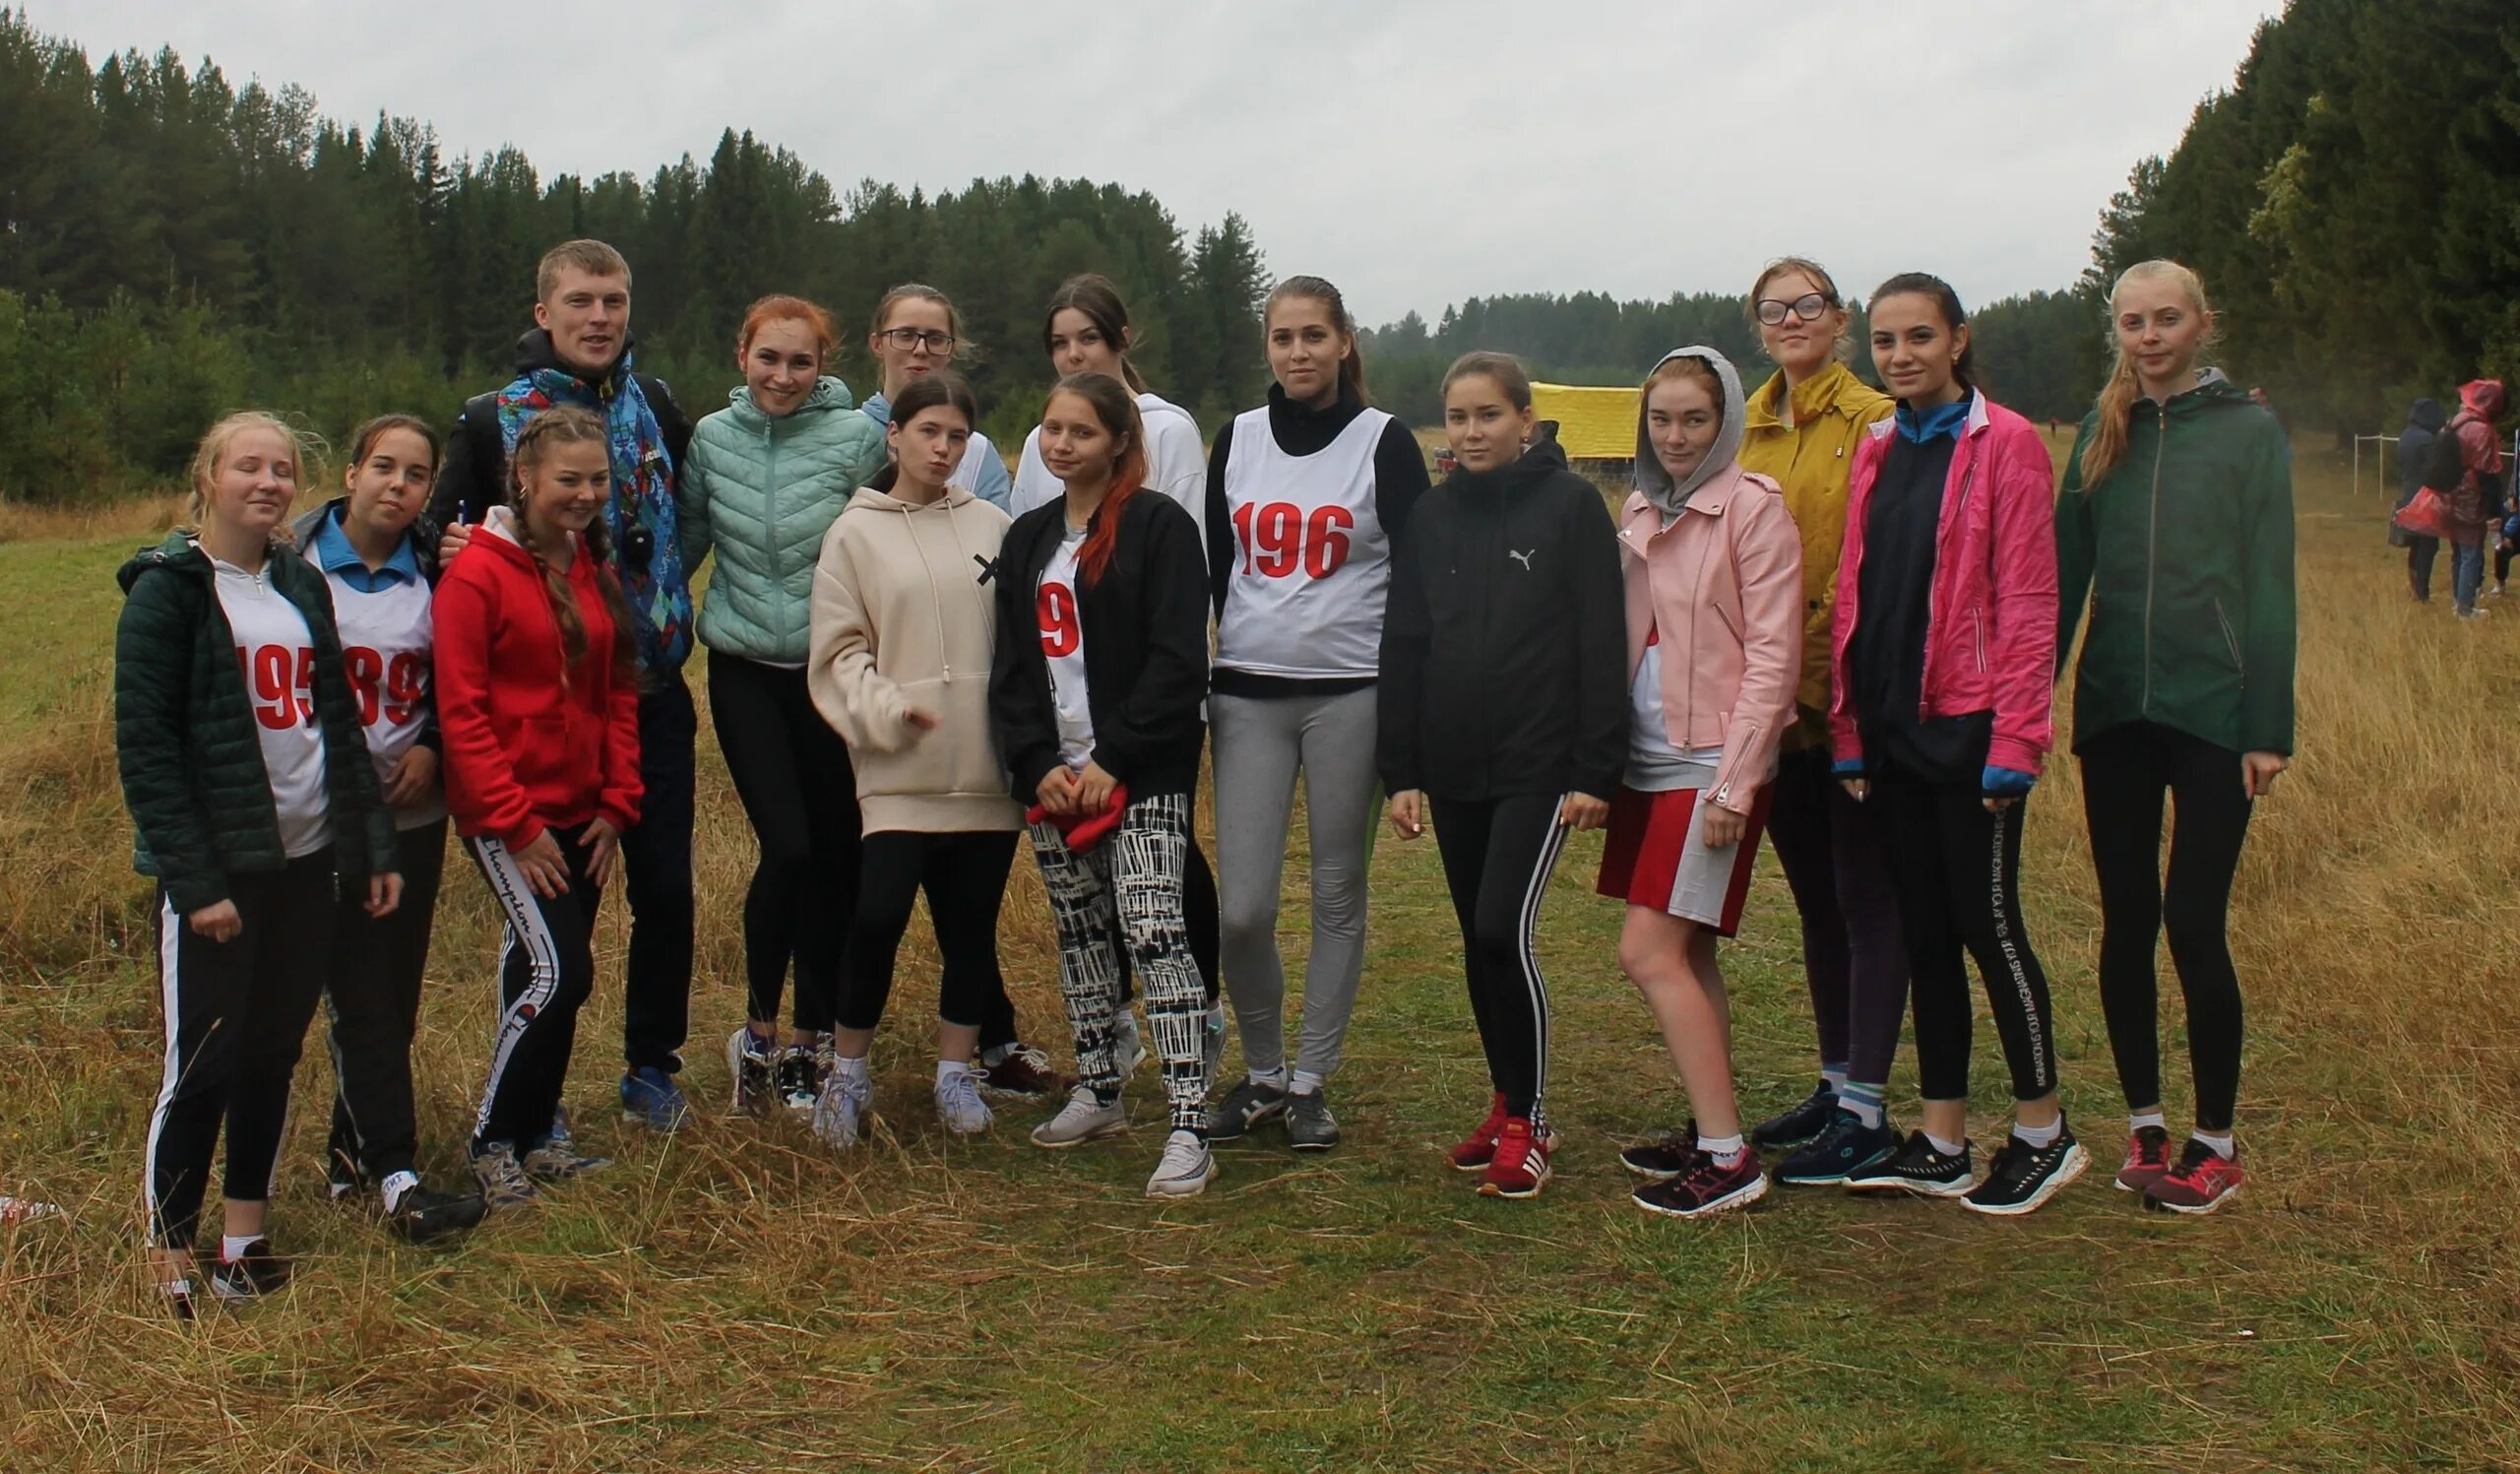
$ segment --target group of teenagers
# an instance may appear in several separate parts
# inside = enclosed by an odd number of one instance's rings
[[[1059,377],[1009,475],[952,362],[963,336],[952,302],[923,285],[888,291],[869,324],[882,391],[860,403],[829,368],[840,343],[826,311],[791,295],[754,303],[734,345],[745,384],[695,425],[632,357],[630,265],[600,241],[549,251],[513,381],[468,402],[450,435],[397,414],[356,432],[338,497],[287,522],[314,465],[297,431],[269,414],[223,418],[198,447],[188,525],[121,569],[116,736],[140,872],[156,878],[165,1071],[148,1128],[146,1188],[155,1280],[174,1307],[271,1294],[290,1273],[265,1231],[294,1063],[320,1002],[337,1072],[328,1180],[415,1242],[457,1233],[607,1162],[578,1145],[561,1102],[604,890],[627,891],[624,1119],[676,1129],[692,968],[695,707],[681,667],[705,645],[709,715],[760,851],[742,910],[748,1020],[724,1045],[735,1109],[794,1112],[836,1149],[855,1144],[875,1109],[868,1059],[915,899],[925,894],[939,956],[934,1112],[949,1133],[987,1131],[994,1099],[1058,1101],[1031,1139],[1064,1149],[1128,1132],[1123,1083],[1153,1056],[1167,1127],[1147,1192],[1196,1195],[1217,1173],[1211,1144],[1274,1130],[1298,1152],[1339,1143],[1328,1093],[1361,983],[1375,831],[1436,836],[1492,1093],[1484,1116],[1445,1156],[1486,1195],[1530,1198],[1550,1179],[1549,1001],[1535,933],[1567,836],[1606,828],[1598,890],[1626,906],[1617,959],[1656,1016],[1693,1114],[1684,1127],[1621,1152],[1644,1209],[1689,1218],[1744,1206],[1779,1182],[1947,1196],[1988,1214],[2034,1211],[2088,1166],[2060,1109],[2051,998],[2017,898],[2022,812],[2051,742],[2051,693],[2087,605],[2074,722],[2105,924],[2099,984],[2131,1123],[2118,1185],[2162,1208],[2205,1213],[2235,1192],[2241,1012],[2225,917],[2247,819],[2292,748],[2294,633],[2290,462],[2276,421],[2200,361],[2214,317],[2191,272],[2151,261],[2115,284],[2116,363],[2056,492],[2045,441],[1974,383],[1967,314],[1938,278],[1896,276],[1865,303],[1879,392],[1849,371],[1851,305],[1817,263],[1780,259],[1757,277],[1750,307],[1774,374],[1753,390],[1714,348],[1674,349],[1642,385],[1634,487],[1618,511],[1566,462],[1512,357],[1469,353],[1442,383],[1453,470],[1434,485],[1411,429],[1369,403],[1354,322],[1328,281],[1290,277],[1265,302],[1269,397],[1203,439],[1191,417],[1145,387],[1122,295],[1097,275],[1063,283],[1045,309],[1041,344]],[[460,1190],[420,1180],[410,1057],[450,824],[504,916],[497,1019]],[[1761,834],[1772,838],[1798,910],[1822,1078],[1807,1100],[1746,1127],[1735,1093],[1720,942],[1738,926]],[[1075,1076],[1021,1038],[998,958],[998,916],[1020,839],[1030,843],[1052,913]],[[1968,1136],[1972,958],[1983,978],[2018,1107],[1983,1174]],[[2176,1145],[2162,1109],[2154,951],[2165,924],[2187,1006],[2195,1131]],[[1298,781],[1311,865],[1300,1029],[1290,1044],[1278,907]],[[1913,1006],[1922,1123],[1903,1137],[1885,1114],[1893,1054]],[[207,1264],[194,1247],[223,1122],[223,1233]],[[1204,767],[1213,770],[1214,861],[1192,826]],[[1245,1069],[1219,1079],[1229,1003]]]

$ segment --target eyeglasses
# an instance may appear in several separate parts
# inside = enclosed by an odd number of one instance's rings
[[[1790,302],[1774,298],[1761,299],[1756,305],[1756,317],[1764,326],[1779,326],[1786,322],[1789,314],[1806,323],[1815,321],[1835,303],[1821,292],[1809,292]]]
[[[940,355],[950,353],[957,341],[951,333],[904,328],[885,329],[880,335],[892,348],[906,352],[924,347],[932,353]]]

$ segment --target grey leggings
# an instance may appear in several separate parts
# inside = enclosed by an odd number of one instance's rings
[[[1379,788],[1375,762],[1377,694],[1369,687],[1331,696],[1211,697],[1221,910],[1221,958],[1226,985],[1237,1016],[1246,1062],[1253,1071],[1270,1072],[1286,1065],[1284,967],[1277,934],[1285,864],[1297,773],[1303,774],[1310,852],[1312,943],[1306,967],[1297,1069],[1326,1078],[1336,1070],[1360,983],[1367,914],[1367,883]]]

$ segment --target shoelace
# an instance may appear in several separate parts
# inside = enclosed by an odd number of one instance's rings
[[[1006,1057],[1006,1061],[1020,1061],[1045,1073],[1049,1067],[1048,1056],[1040,1048],[1027,1045],[1018,1045]]]
[[[985,1111],[976,1076],[971,1071],[963,1071],[950,1076],[939,1085],[937,1093],[940,1103],[956,1115],[976,1115]]]
[[[2190,1138],[2171,1175],[2175,1177],[2190,1178],[2195,1177],[2211,1162],[2219,1159],[2219,1154],[2203,1142]]]

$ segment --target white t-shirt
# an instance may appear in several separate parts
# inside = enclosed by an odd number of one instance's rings
[[[1083,530],[1070,527],[1043,570],[1037,594],[1037,621],[1050,679],[1059,728],[1061,760],[1070,768],[1081,770],[1093,756],[1095,741],[1089,699],[1083,626],[1077,594],[1078,556],[1085,535]]]
[[[1647,643],[1631,686],[1631,732],[1625,785],[1640,792],[1655,793],[1706,788],[1714,782],[1724,753],[1721,746],[1682,750],[1670,739],[1663,699],[1662,646],[1658,639]]]
[[[293,604],[270,586],[268,578],[213,557],[216,592],[233,637],[277,812],[284,855],[291,860],[316,853],[332,843],[323,732],[316,715],[314,691],[315,656],[307,621]]]
[[[1150,462],[1149,486],[1165,492],[1189,512],[1200,531],[1200,543],[1204,552],[1206,514],[1206,453],[1194,418],[1186,412],[1149,391],[1136,396],[1149,441]],[[1040,451],[1040,431],[1037,425],[1024,440],[1006,510],[1015,517],[1063,495],[1064,485],[1048,469]]]
[[[414,744],[428,720],[433,673],[431,591],[424,578],[402,578],[365,593],[340,572],[328,572],[346,670],[381,791],[390,786],[392,773]],[[415,805],[390,809],[398,830],[410,830],[434,822],[446,814],[442,785]],[[310,545],[306,556],[316,562],[317,550]]]

